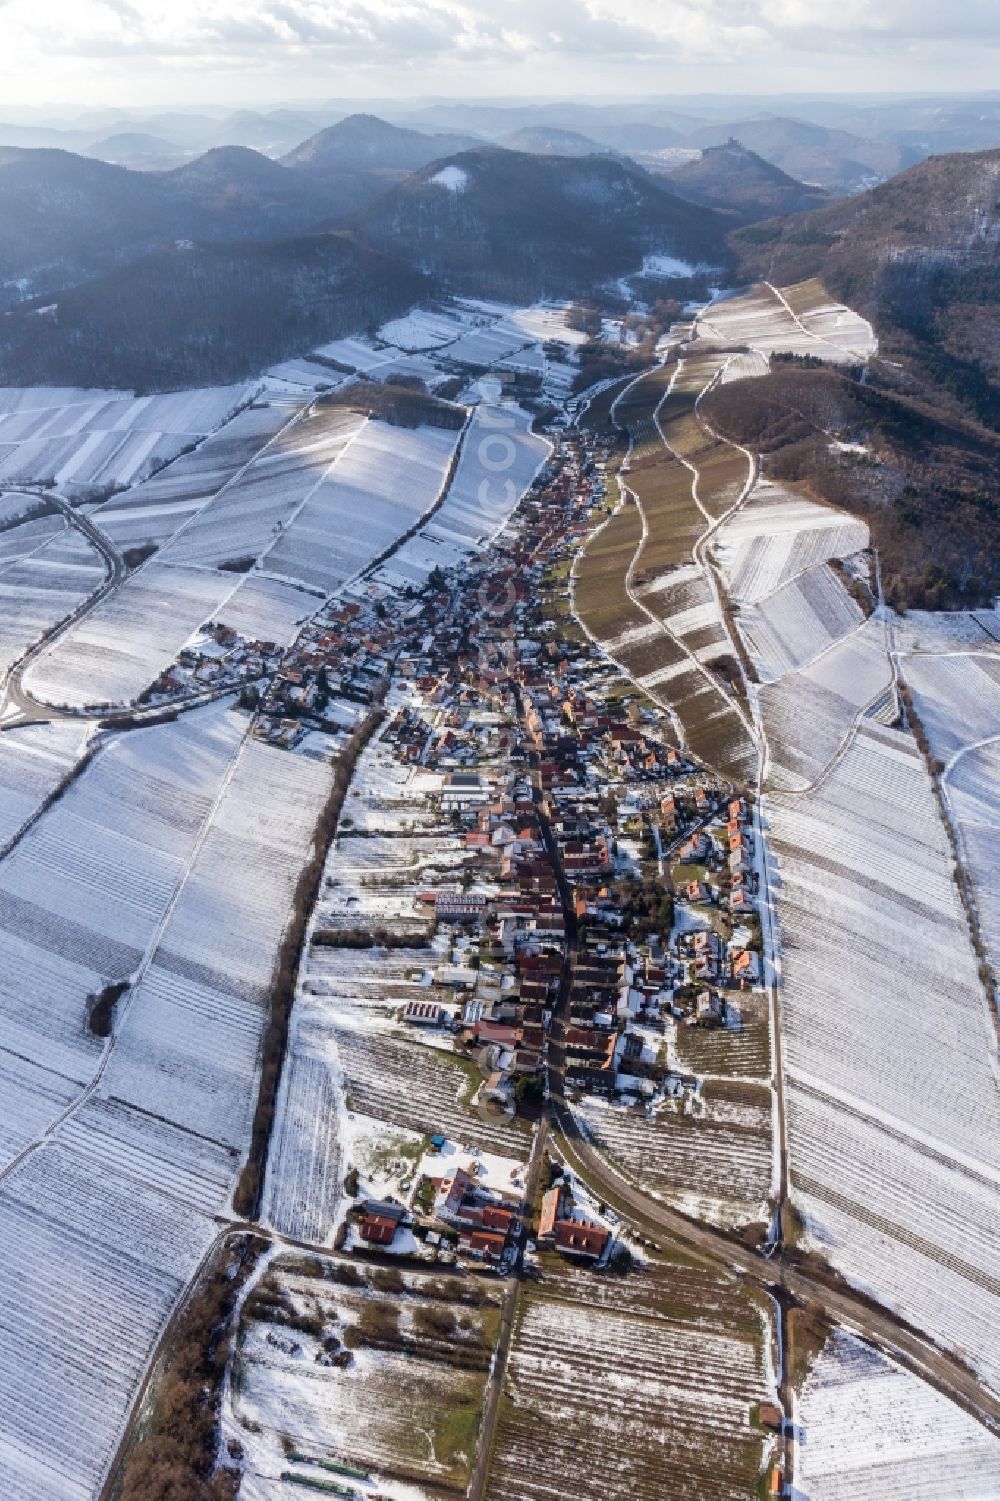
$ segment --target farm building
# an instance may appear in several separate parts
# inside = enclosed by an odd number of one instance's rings
[[[420,1000],[411,1000],[406,1005],[403,1012],[403,1021],[410,1024],[435,1026],[439,1025],[442,1019],[442,1007],[435,1002]]]

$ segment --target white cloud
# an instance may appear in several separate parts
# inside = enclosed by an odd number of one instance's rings
[[[648,80],[651,68],[676,68],[675,85],[686,61],[731,71],[748,60],[759,73],[745,78],[745,91],[767,87],[767,73],[809,65],[811,55],[883,55],[891,64],[904,54],[928,56],[937,41],[953,49],[965,43],[979,63],[1000,40],[1000,4],[993,0],[825,0],[501,0],[302,0],[5,0],[0,0],[0,79],[18,92],[71,80],[176,76],[186,69],[223,75],[241,71],[291,83],[297,78],[393,82],[386,92],[399,92],[400,78],[438,75],[446,92],[454,92],[455,66],[491,70],[516,92],[518,79],[567,76],[575,66],[585,89],[610,69],[633,68]],[[688,88],[712,87],[711,73],[688,76]],[[476,93],[476,79],[463,80],[463,92]],[[843,86],[857,87],[857,79],[845,75]]]
[[[557,47],[572,53],[601,49],[639,53],[650,45],[682,54],[778,41],[787,44],[825,32],[849,49],[862,33],[905,41],[945,35],[1000,40],[1000,12],[995,0],[954,0],[946,7],[937,0],[509,0],[501,6],[481,0],[169,0],[46,0],[8,0],[0,15],[0,36],[10,45],[83,56],[175,52],[194,55],[220,48],[248,54],[260,49],[294,52],[316,48],[377,61],[372,49],[384,47],[392,58],[412,49],[441,54],[473,50],[510,56]]]

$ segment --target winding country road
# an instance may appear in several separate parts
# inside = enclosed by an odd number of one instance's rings
[[[118,589],[128,575],[128,568],[118,547],[86,514],[74,508],[66,498],[53,491],[43,491],[40,496],[61,512],[68,524],[80,532],[99,555],[105,566],[105,577],[101,584],[65,618],[31,645],[11,667],[0,689],[0,729],[6,730],[32,723],[43,723],[58,719],[73,719],[81,716],[37,700],[24,686],[24,676],[30,666],[69,630],[88,615],[109,595]]]

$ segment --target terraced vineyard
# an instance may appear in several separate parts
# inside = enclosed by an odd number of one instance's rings
[[[641,516],[635,504],[626,499],[617,512],[592,534],[575,565],[575,599],[577,611],[587,628],[599,639],[607,642],[611,651],[616,652],[626,645],[628,634],[636,631],[649,634],[650,618],[630,600],[625,585],[626,576],[642,537]]]
[[[542,1281],[525,1292],[514,1336],[487,1494],[488,1501],[573,1501],[582,1494],[600,1495],[614,1501],[676,1501],[697,1494],[711,1495],[714,1501],[747,1501],[760,1481],[765,1445],[750,1420],[751,1405],[768,1398],[769,1386],[761,1320],[752,1302],[726,1277],[683,1262],[643,1268],[621,1280],[576,1270],[544,1257]]]
[[[707,572],[698,562],[695,547],[713,518],[696,495],[701,476],[668,449],[672,431],[706,466],[706,485],[713,504],[724,507],[738,499],[749,463],[743,454],[705,435],[694,414],[696,397],[721,366],[717,356],[658,367],[631,384],[612,407],[611,416],[630,437],[629,459],[621,482],[626,487],[619,511],[590,538],[575,567],[575,607],[581,621],[629,676],[673,714],[684,741],[698,757],[739,781],[750,776],[757,757],[747,720],[735,695],[741,677]]]

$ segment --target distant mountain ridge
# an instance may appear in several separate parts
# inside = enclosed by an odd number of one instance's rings
[[[795,179],[837,193],[855,192],[899,170],[905,161],[901,150],[891,143],[867,140],[846,131],[777,116],[771,116],[721,125],[704,127],[693,132],[688,141],[703,148],[718,146],[733,138]]]
[[[726,258],[722,217],[666,192],[643,171],[616,158],[601,156],[569,157],[540,156],[487,147],[460,153],[426,167],[373,203],[357,221],[360,234],[382,249],[404,244],[416,264],[454,290],[513,296],[564,295],[638,266],[647,250],[666,251],[686,261],[718,264]]]
[[[610,149],[580,132],[548,126],[532,126],[523,128],[499,139],[498,144],[507,149],[536,154],[571,156],[583,156],[593,154],[608,154]]]
[[[84,154],[112,164],[143,169],[179,165],[183,158],[183,152],[165,138],[142,132],[122,132],[105,137],[89,146]]]
[[[309,137],[282,158],[282,165],[318,175],[328,174],[331,169],[346,167],[402,173],[419,170],[430,162],[480,144],[477,138],[468,134],[448,133],[428,134],[391,124],[373,115],[359,114],[346,118]]]
[[[0,148],[0,283],[27,282],[30,292],[56,291],[88,276],[98,275],[177,240],[257,240],[296,233],[330,223],[343,214],[337,194],[244,147],[221,147],[172,170],[145,173],[59,150]]]
[[[748,223],[782,214],[805,212],[829,203],[831,195],[820,189],[801,183],[732,138],[721,145],[705,148],[700,158],[686,163],[663,174],[662,182],[674,192],[690,201],[731,213],[736,218]]]

